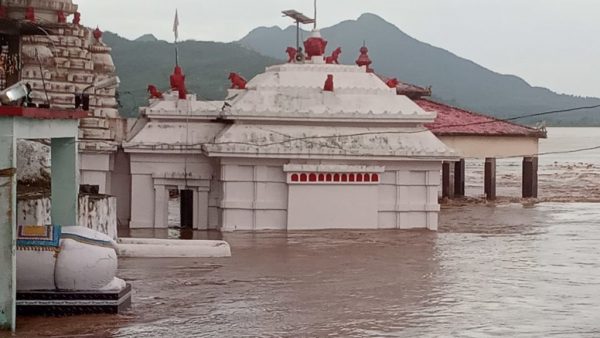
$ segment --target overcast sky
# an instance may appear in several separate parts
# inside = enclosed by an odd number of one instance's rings
[[[533,85],[546,87],[561,93],[600,97],[600,0],[319,0],[318,25],[325,28],[347,19],[355,19],[366,11],[377,14],[417,39],[448,50],[498,72],[518,75]],[[111,31],[132,39],[149,32],[161,39],[173,40],[172,28],[175,9],[179,11],[180,39],[208,40],[229,42],[239,39],[255,27],[278,25],[285,28],[291,21],[281,17],[280,10],[296,9],[312,16],[312,0],[168,0],[73,0],[80,5],[83,24]]]

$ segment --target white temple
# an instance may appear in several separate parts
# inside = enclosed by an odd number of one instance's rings
[[[217,229],[228,231],[335,229],[399,229],[422,228],[436,230],[438,225],[440,173],[443,160],[454,160],[458,157],[422,125],[434,121],[436,114],[425,111],[407,97],[398,94],[365,66],[325,63],[323,56],[325,41],[317,36],[312,38],[323,42],[321,52],[308,49],[307,60],[269,67],[246,84],[232,81],[239,89],[231,89],[226,101],[198,101],[193,94],[181,100],[177,92],[168,93],[161,99],[152,99],[149,107],[141,109],[141,116],[128,141],[123,146],[131,160],[131,228],[167,228],[168,189],[188,190],[193,196],[193,228],[198,229]]]

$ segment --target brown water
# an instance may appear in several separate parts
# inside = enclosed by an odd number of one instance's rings
[[[344,337],[437,337],[442,336],[465,337],[511,336],[534,337],[600,337],[600,204],[582,203],[547,203],[530,206],[514,204],[492,207],[481,205],[444,209],[441,214],[441,228],[438,233],[423,231],[338,231],[299,233],[226,234],[224,238],[232,244],[233,257],[226,259],[121,259],[119,275],[134,285],[134,307],[128,314],[117,316],[87,316],[64,318],[19,318],[17,337],[67,337],[74,336],[157,337],[321,336]]]

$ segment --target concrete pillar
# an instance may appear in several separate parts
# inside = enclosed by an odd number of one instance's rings
[[[51,199],[52,203],[51,214],[52,223],[57,225],[68,226],[77,225],[78,213],[78,197],[79,185],[78,152],[76,138],[53,138],[51,141]]]
[[[13,118],[0,118],[0,330],[15,330],[16,316],[16,226],[16,141],[14,134]]]
[[[465,197],[465,161],[466,160],[462,159],[454,163],[454,195],[458,197]]]
[[[197,187],[194,191],[194,230],[208,230],[208,212],[209,196],[208,191],[203,190]]]
[[[496,158],[486,158],[485,161],[484,185],[484,190],[487,200],[496,200]]]
[[[154,185],[154,228],[168,228],[168,215],[169,191],[165,185]]]
[[[523,157],[522,186],[522,198],[538,198],[538,157]]]
[[[442,167],[442,197],[445,198],[453,198],[453,192],[451,172],[452,168],[450,162],[443,162]]]

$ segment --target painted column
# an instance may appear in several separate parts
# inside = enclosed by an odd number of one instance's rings
[[[51,215],[52,223],[57,225],[68,226],[77,225],[78,213],[78,193],[79,185],[78,152],[76,138],[51,138],[51,177],[52,181],[51,190],[51,196],[52,204]]]
[[[538,157],[523,157],[522,180],[522,198],[538,198]]]
[[[16,142],[13,125],[14,121],[12,118],[0,118],[0,272],[0,330],[7,329],[15,330],[16,296],[16,223]]]
[[[465,161],[466,160],[462,159],[454,163],[454,195],[457,197],[465,197]]]
[[[484,190],[487,200],[496,200],[496,158],[486,158],[485,161],[484,185]]]

